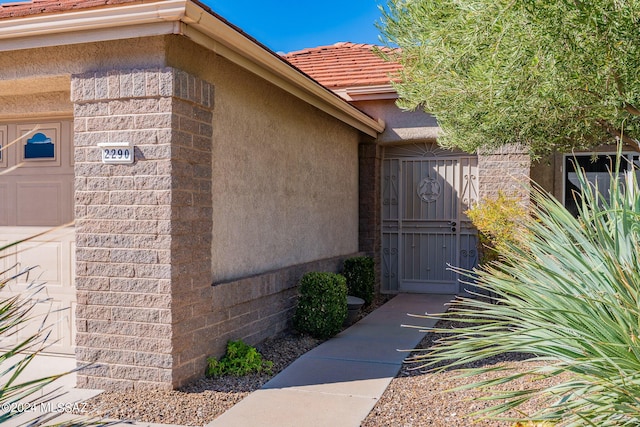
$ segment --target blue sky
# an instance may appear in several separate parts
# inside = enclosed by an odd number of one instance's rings
[[[378,37],[379,32],[373,24],[381,19],[378,4],[385,4],[384,0],[200,0],[206,5],[232,23],[276,52],[289,52],[306,48],[333,44],[337,42],[348,41],[356,43],[380,44]]]
[[[381,44],[378,37],[379,33],[375,25],[380,19],[381,14],[377,5],[385,5],[387,0],[200,0],[217,13],[274,51],[286,53],[307,48],[327,45],[347,41],[357,43]],[[1,4],[20,0],[0,0]]]

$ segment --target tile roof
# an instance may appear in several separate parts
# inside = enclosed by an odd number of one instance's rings
[[[382,85],[389,84],[402,66],[394,62],[387,62],[380,58],[374,51],[375,46],[370,44],[358,44],[347,42],[341,42],[330,46],[322,46],[284,54],[283,57],[293,65],[326,87],[331,89],[349,87],[356,87]],[[389,52],[393,50],[383,47],[376,47],[384,52]]]
[[[145,0],[32,0],[30,1],[20,1],[0,4],[0,19],[19,17],[39,14],[44,13],[57,13],[74,10],[85,9],[96,7],[121,4],[126,3],[145,3]]]

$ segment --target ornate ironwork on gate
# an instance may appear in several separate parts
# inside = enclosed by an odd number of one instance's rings
[[[471,223],[464,213],[478,199],[477,182],[477,157],[467,154],[447,151],[430,144],[412,144],[386,148],[383,164],[382,225],[382,272],[383,289],[393,291],[439,293],[458,293],[464,290],[460,287],[458,275],[451,270],[450,265],[470,269],[477,265],[477,235]]]

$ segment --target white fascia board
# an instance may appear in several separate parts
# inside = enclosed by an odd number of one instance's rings
[[[124,5],[116,7],[111,7],[35,15],[13,19],[0,20],[0,40],[9,39],[66,33],[105,28],[119,28],[161,22],[177,22],[183,18],[187,0],[166,0],[158,2]]]
[[[364,86],[352,87],[348,87],[341,90],[346,98],[351,101],[379,100],[388,99],[397,99],[398,95],[394,87],[390,83],[385,85]]]
[[[23,37],[12,39],[4,39],[0,38],[0,52],[7,51],[48,47],[116,40],[131,38],[148,37],[172,34],[179,32],[180,22],[157,22],[133,26],[121,27],[111,27],[92,30],[86,29],[70,33],[55,33],[51,34],[46,37],[39,36]]]
[[[347,101],[351,102],[354,101],[366,101],[379,100],[398,99],[398,94],[392,86],[388,85],[382,86],[351,87],[347,87],[332,89],[332,91]]]

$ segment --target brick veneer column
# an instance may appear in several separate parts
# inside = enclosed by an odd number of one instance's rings
[[[74,103],[76,216],[77,358],[79,366],[95,362],[94,367],[79,372],[78,387],[110,389],[153,388],[175,388],[196,375],[195,370],[201,371],[202,354],[195,354],[200,348],[194,344],[194,331],[198,329],[198,310],[209,302],[201,297],[210,288],[211,268],[212,197],[211,192],[211,151],[213,86],[180,70],[165,68],[91,73],[72,76],[72,99]],[[135,146],[135,163],[131,165],[102,164],[97,142],[131,141]]]
[[[529,185],[529,181],[531,162],[530,157],[526,148],[516,145],[508,145],[491,152],[481,152],[478,154],[479,186],[479,193],[480,199],[489,198],[495,198],[500,190],[507,195],[520,197],[526,205],[528,204],[530,196]]]
[[[362,143],[359,147],[359,250],[374,258],[376,275],[376,292],[380,291],[381,233],[381,207],[380,203],[381,193],[381,175],[382,159],[380,146],[375,143]]]

